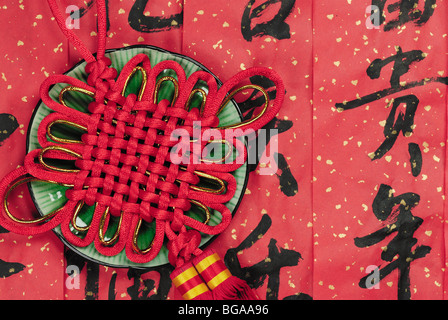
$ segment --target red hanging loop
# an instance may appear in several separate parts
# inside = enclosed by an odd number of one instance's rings
[[[215,235],[224,231],[231,222],[232,214],[225,204],[232,199],[237,189],[236,179],[230,173],[241,167],[247,160],[247,151],[244,143],[236,138],[258,130],[275,117],[283,101],[285,90],[280,77],[268,68],[251,68],[238,73],[219,88],[215,77],[206,71],[196,71],[188,77],[179,63],[173,60],[166,60],[152,66],[146,54],[138,54],[125,65],[119,76],[105,55],[107,32],[105,0],[96,0],[98,17],[98,33],[97,54],[93,54],[72,30],[67,27],[56,0],[47,0],[58,25],[66,37],[77,49],[86,62],[87,83],[66,75],[51,76],[42,83],[40,90],[42,102],[54,112],[42,120],[38,130],[38,140],[42,148],[29,152],[24,161],[25,165],[7,175],[0,183],[0,199],[4,200],[0,224],[9,230],[21,234],[35,234],[47,231],[59,225],[66,240],[75,246],[84,247],[93,242],[97,251],[106,256],[116,255],[124,250],[128,259],[137,263],[147,263],[158,255],[167,237],[168,261],[177,268],[170,277],[185,299],[257,299],[256,295],[245,282],[233,276],[215,252],[200,250],[201,234]],[[201,134],[212,128],[226,137],[226,130],[237,129],[232,138],[220,141],[234,153],[234,162],[215,163],[202,160],[198,163],[175,164],[170,159],[170,149],[176,144],[171,139],[171,133],[179,127],[189,133],[188,143],[192,144],[194,123],[201,121]],[[65,194],[68,201],[62,208],[42,218],[26,221],[12,215],[6,202],[10,189],[34,179],[60,184],[70,187]],[[251,118],[233,125],[219,127],[219,114],[234,95],[244,89],[260,90],[265,98],[264,110]],[[63,100],[64,90],[86,94],[95,101],[90,102],[86,113],[72,109]],[[51,127],[56,121],[69,124],[83,132],[79,142],[51,136]],[[274,102],[269,101],[267,92],[259,86],[249,85],[234,89],[242,82],[254,76],[264,76],[274,82],[277,92]],[[72,232],[81,205],[95,206],[91,223],[80,237]],[[142,250],[138,245],[139,231],[143,223],[153,223],[154,238],[148,247]],[[143,83],[138,94],[125,94],[127,84],[136,71],[141,72]],[[120,218],[119,227],[112,239],[106,241],[104,235],[111,217]],[[193,204],[205,211],[205,221],[199,221],[185,214]],[[72,161],[76,169],[67,170],[46,163],[45,159]],[[59,82],[70,85],[60,92],[59,101],[54,101],[50,96],[50,88]],[[159,94],[166,81],[175,87],[172,98],[163,100]],[[201,107],[190,109],[189,104],[193,95],[200,93],[202,97]],[[200,186],[200,180],[208,177],[218,188]],[[215,212],[219,213],[221,222],[209,225],[210,217]],[[201,141],[199,155],[192,152],[196,160],[210,141]],[[199,82],[206,83],[208,91],[196,87]]]
[[[97,55],[96,59],[89,49],[85,45],[73,31],[66,26],[66,19],[62,14],[56,1],[57,0],[47,0],[48,3],[53,15],[54,16],[59,27],[67,39],[75,46],[82,56],[88,63],[103,59],[104,57],[106,46],[106,32],[107,28],[106,17],[106,11],[105,0],[96,0],[97,5],[98,23],[98,38]]]

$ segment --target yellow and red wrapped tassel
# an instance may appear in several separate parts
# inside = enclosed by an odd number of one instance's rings
[[[257,300],[259,299],[255,292],[248,285],[245,281],[234,276],[231,273],[227,268],[217,253],[213,250],[208,249],[200,255],[192,260],[195,268],[208,287],[211,291],[214,300]]]
[[[212,293],[195,268],[191,262],[185,264],[181,267],[175,269],[170,276],[174,285],[182,296],[184,300],[213,300],[213,296]]]

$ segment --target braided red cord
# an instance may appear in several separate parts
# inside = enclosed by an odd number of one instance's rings
[[[41,84],[40,93],[43,103],[55,112],[43,119],[38,129],[38,140],[42,148],[60,145],[47,139],[47,126],[56,120],[64,120],[79,124],[88,130],[82,137],[82,143],[65,143],[63,147],[81,156],[77,157],[57,150],[50,150],[44,155],[48,158],[74,161],[79,172],[58,172],[50,170],[37,161],[41,149],[32,150],[25,158],[24,166],[7,175],[0,183],[0,196],[4,199],[6,191],[18,178],[29,175],[42,180],[73,186],[66,192],[67,202],[64,208],[43,224],[25,225],[11,220],[0,214],[0,223],[10,231],[22,234],[35,234],[47,231],[59,225],[66,240],[79,248],[93,243],[100,253],[107,256],[115,255],[124,250],[131,261],[145,263],[156,257],[167,238],[170,264],[179,267],[201,253],[199,247],[202,233],[214,235],[223,232],[232,219],[231,213],[225,205],[234,195],[237,187],[235,178],[229,173],[237,169],[245,162],[247,154],[244,144],[236,138],[230,142],[238,154],[236,161],[229,163],[205,163],[190,161],[184,165],[185,171],[170,160],[170,151],[177,142],[170,138],[173,131],[180,128],[193,137],[194,123],[200,121],[202,133],[219,125],[217,113],[228,93],[243,80],[255,75],[262,75],[273,81],[277,89],[277,97],[263,116],[242,128],[257,131],[275,116],[283,100],[284,88],[279,76],[268,68],[250,68],[236,75],[219,88],[214,77],[207,72],[197,71],[187,78],[183,69],[177,62],[169,60],[163,61],[152,67],[147,55],[138,54],[129,61],[118,75],[108,58],[104,56],[106,34],[104,0],[98,0],[98,51],[96,59],[73,32],[66,27],[55,0],[47,0],[58,24],[68,39],[74,43],[87,63],[85,70],[88,75],[87,84],[79,80],[63,75],[50,76]],[[49,90],[55,83],[64,83],[93,93],[95,100],[88,105],[88,113],[83,113],[67,107],[50,97]],[[166,69],[174,71],[179,90],[179,94],[173,105],[167,99],[154,104],[155,88],[158,76]],[[118,239],[111,247],[101,243],[98,235],[101,218],[108,207],[112,216],[122,218]],[[81,237],[71,231],[73,212],[81,201],[89,206],[95,206],[92,222],[86,233]],[[134,234],[140,220],[155,224],[155,234],[151,249],[147,253],[137,252],[133,246]],[[198,201],[223,216],[217,226],[208,225],[183,214],[190,209],[192,200]],[[226,182],[226,191],[223,195],[197,191],[190,188],[199,182],[197,170],[212,175]],[[147,74],[147,84],[139,99],[135,94],[123,95],[123,89],[131,73],[137,66],[141,66]],[[192,90],[200,79],[208,85],[207,99],[201,114],[198,109],[186,110],[185,106]],[[207,141],[201,141],[199,150],[201,155]],[[224,138],[226,130],[217,128]],[[244,134],[243,129],[236,136]]]

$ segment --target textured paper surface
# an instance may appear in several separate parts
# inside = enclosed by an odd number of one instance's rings
[[[274,68],[284,80],[286,91],[284,106],[270,126],[280,131],[270,139],[278,143],[278,171],[272,175],[261,175],[258,167],[251,172],[243,200],[229,228],[209,246],[218,251],[234,274],[246,280],[263,299],[443,299],[445,279],[446,105],[447,2],[443,0],[385,1],[318,0],[158,1],[125,0],[108,2],[109,34],[107,49],[139,44],[153,45],[188,56],[204,64],[224,82],[240,70],[256,65]],[[54,233],[28,237],[1,231],[0,238],[0,299],[181,299],[169,280],[170,266],[144,270],[114,268],[96,265],[66,249]],[[79,56],[59,30],[45,1],[17,1],[0,5],[1,31],[0,104],[1,176],[21,165],[25,154],[26,134],[32,112],[39,100],[38,91],[41,82],[51,74],[63,73],[79,61]],[[94,51],[96,38],[96,10],[93,1],[61,1],[62,5],[74,4],[81,8],[80,29],[75,32]],[[29,205],[27,194],[11,199],[11,207]],[[80,269],[79,286],[71,277],[70,265]],[[376,287],[366,289],[366,276]],[[379,11],[370,12],[370,5],[376,5]],[[409,202],[419,197],[418,204]]]

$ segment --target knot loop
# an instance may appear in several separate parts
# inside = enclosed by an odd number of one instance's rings
[[[107,92],[114,82],[114,80],[117,76],[117,72],[116,69],[109,67],[111,65],[111,61],[108,57],[103,57],[91,62],[87,63],[85,70],[88,75],[87,82],[88,84],[105,93]]]
[[[188,230],[184,227],[177,237],[172,240],[168,242],[167,247],[169,251],[168,256],[169,262],[174,266],[178,267],[191,260],[202,252],[198,247],[199,247],[201,240],[201,236],[199,232],[195,230]]]

